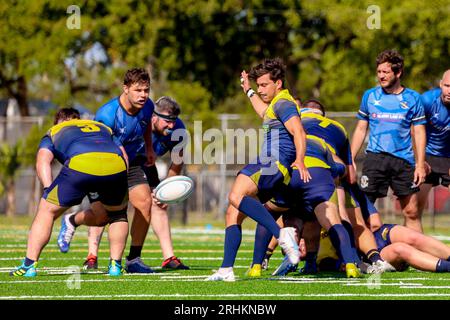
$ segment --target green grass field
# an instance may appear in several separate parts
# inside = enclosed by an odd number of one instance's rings
[[[162,259],[158,242],[151,230],[143,251],[143,261],[156,268],[157,273],[148,275],[140,275],[126,274],[119,278],[111,278],[106,273],[108,261],[108,244],[105,236],[101,245],[99,260],[99,269],[96,273],[84,274],[77,273],[87,255],[86,228],[80,227],[67,254],[60,253],[56,244],[56,239],[61,220],[57,221],[49,244],[44,250],[38,265],[38,277],[31,279],[10,277],[8,273],[11,269],[19,264],[25,253],[30,218],[17,218],[13,220],[2,217],[0,221],[0,300],[57,299],[84,299],[89,300],[100,299],[213,300],[303,300],[330,299],[358,300],[429,299],[450,300],[450,274],[441,274],[421,272],[411,268],[407,272],[384,274],[378,277],[366,275],[360,279],[346,279],[344,274],[336,273],[321,274],[316,276],[303,276],[297,273],[284,277],[274,277],[270,275],[282,260],[279,251],[271,258],[269,271],[264,272],[262,278],[249,278],[245,274],[251,262],[253,247],[253,224],[249,222],[244,224],[244,232],[242,244],[236,261],[235,270],[237,281],[233,283],[213,282],[205,282],[204,279],[220,266],[223,253],[223,230],[219,221],[213,228],[205,228],[204,224],[197,227],[173,227],[173,239],[176,254],[192,269],[185,271],[164,271],[159,268]],[[450,244],[450,230],[444,229],[433,232]]]

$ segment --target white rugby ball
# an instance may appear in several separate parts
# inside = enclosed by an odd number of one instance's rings
[[[177,203],[183,201],[189,197],[192,193],[194,189],[194,183],[192,179],[186,176],[178,175],[177,176],[173,176],[161,181],[155,189],[154,192],[156,199],[162,203],[172,204],[173,203]]]

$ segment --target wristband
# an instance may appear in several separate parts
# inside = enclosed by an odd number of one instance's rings
[[[250,98],[256,93],[253,89],[252,89],[250,88],[246,93],[249,99]]]

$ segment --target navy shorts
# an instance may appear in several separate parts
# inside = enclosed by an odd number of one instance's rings
[[[329,169],[317,167],[308,168],[308,170],[312,179],[306,183],[302,181],[298,170],[293,170],[292,177],[289,186],[289,193],[285,196],[290,198],[286,200],[289,203],[293,203],[295,208],[294,212],[298,213],[298,217],[306,221],[310,221],[315,219],[315,215],[314,211],[317,206],[322,203],[328,201],[338,204],[336,189],[332,175]]]
[[[128,193],[127,172],[123,171],[115,174],[100,176],[91,175],[74,170],[64,166],[54,181],[44,192],[42,197],[51,203],[63,207],[69,207],[80,204],[86,195],[91,202],[100,201],[102,204],[110,206],[117,206],[121,205],[127,201]]]
[[[269,201],[279,190],[285,190],[290,180],[290,175],[292,171],[290,166],[286,166],[277,161],[270,164],[261,164],[259,161],[255,164],[248,164],[237,174],[242,174],[251,178],[257,186],[258,190],[257,196],[262,203]]]
[[[379,229],[372,233],[374,234],[378,249],[378,251],[381,251],[385,247],[391,244],[390,236],[390,232],[392,228],[396,226],[396,224],[383,224]]]

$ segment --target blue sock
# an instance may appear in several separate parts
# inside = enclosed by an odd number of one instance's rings
[[[339,256],[343,261],[345,263],[359,263],[359,258],[357,258],[357,254],[354,248],[351,247],[350,240],[348,233],[342,224],[336,224],[329,229],[328,232],[331,241],[337,252]],[[354,260],[356,256],[357,260]]]
[[[255,235],[254,251],[253,256],[253,264],[261,264],[265,256],[267,248],[269,244],[272,237],[272,235],[265,227],[258,223],[256,228]]]
[[[221,266],[222,268],[231,267],[233,266],[235,261],[236,257],[242,238],[242,230],[240,225],[232,225],[225,229],[224,253],[224,257],[223,262]]]
[[[352,250],[355,254],[354,258],[353,259],[358,265],[361,261],[357,253],[355,239],[352,224],[345,220],[342,220],[342,224],[346,230],[349,236],[350,242],[350,243]]]
[[[450,272],[450,262],[445,260],[439,259],[436,266],[436,272]]]
[[[116,260],[115,258],[114,261],[115,261],[117,265],[121,265],[122,263],[122,259]]]
[[[32,265],[35,261],[36,260],[32,260],[27,257],[25,257],[24,264],[25,267],[28,267]]]
[[[248,196],[244,196],[240,204],[238,209],[245,214],[268,229],[277,239],[279,238],[280,228],[276,223],[276,222],[267,209],[257,200]]]

